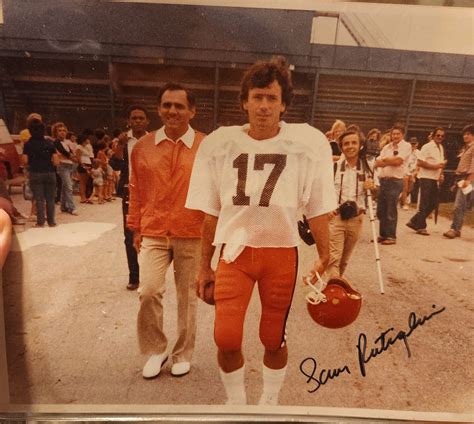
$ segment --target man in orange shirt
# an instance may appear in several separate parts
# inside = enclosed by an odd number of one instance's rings
[[[140,278],[140,306],[137,325],[139,344],[142,352],[150,356],[143,370],[143,378],[157,377],[168,357],[166,336],[163,331],[163,296],[166,288],[165,273],[173,260],[177,297],[178,333],[177,340],[171,352],[172,365],[171,374],[177,377],[189,373],[196,334],[196,296],[194,282],[199,257],[201,226],[205,215],[201,212],[184,208],[194,159],[198,147],[205,135],[192,129],[189,123],[195,114],[195,98],[190,92],[178,84],[168,83],[158,91],[158,113],[164,125],[157,131],[151,132],[140,139],[131,152],[131,174],[129,186],[130,200],[126,226],[134,232],[134,244],[139,254]]]

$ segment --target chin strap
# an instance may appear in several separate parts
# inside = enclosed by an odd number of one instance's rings
[[[311,304],[316,305],[320,303],[326,303],[327,299],[323,292],[327,285],[327,284],[321,277],[318,272],[316,273],[317,281],[314,285],[312,282],[312,276],[304,276],[303,281],[313,289],[306,296],[306,300]]]

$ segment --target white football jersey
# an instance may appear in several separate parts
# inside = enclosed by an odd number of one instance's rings
[[[229,256],[236,257],[243,246],[258,247],[291,247],[299,244],[297,221],[304,213],[308,219],[336,209],[337,205],[334,187],[331,149],[326,137],[318,130],[306,124],[288,124],[282,121],[278,135],[268,140],[255,140],[248,135],[249,125],[222,127],[207,136],[200,145],[194,164],[186,204],[187,208],[201,210],[208,214],[218,217],[214,245],[226,244],[226,250],[235,252]]]

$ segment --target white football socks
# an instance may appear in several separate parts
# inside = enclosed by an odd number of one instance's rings
[[[231,405],[243,405],[247,404],[246,394],[244,382],[244,365],[242,367],[232,372],[228,373],[224,372],[219,368],[220,375],[227,395],[227,400],[226,404]]]
[[[279,369],[271,369],[267,367],[263,364],[263,392],[258,405],[277,405],[279,392],[285,377],[287,366],[283,368]]]

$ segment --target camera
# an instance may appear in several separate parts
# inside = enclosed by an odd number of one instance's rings
[[[339,208],[339,212],[342,220],[347,220],[355,217],[358,216],[359,211],[357,205],[355,201],[346,201],[340,205]]]

